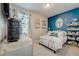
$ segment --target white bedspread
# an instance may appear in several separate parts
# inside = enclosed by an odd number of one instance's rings
[[[63,35],[61,35],[58,37],[47,35],[43,35],[45,36],[41,36],[40,39],[40,43],[56,51],[56,50],[61,49],[63,45],[66,41],[67,39],[65,35],[63,38]]]
[[[50,36],[49,36],[45,35],[47,36],[42,36],[40,41],[41,43],[41,40],[47,41],[48,43],[48,47],[54,49],[54,50],[61,49],[63,44],[61,39],[56,37]],[[45,44],[44,42],[43,44]]]

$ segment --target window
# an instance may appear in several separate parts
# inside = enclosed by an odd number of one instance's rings
[[[29,15],[24,13],[19,12],[18,15],[18,17],[20,21],[20,36],[22,37],[23,35],[23,37],[28,35],[29,25]]]

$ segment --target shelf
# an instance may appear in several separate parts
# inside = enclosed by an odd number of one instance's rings
[[[75,36],[72,34],[67,34],[67,36]]]
[[[77,37],[79,37],[79,33],[76,32],[79,32],[79,23],[75,23],[75,24],[67,24],[68,28],[67,29],[69,32],[67,33],[67,41],[74,41],[74,42],[77,42],[78,45],[79,41],[76,40]],[[76,33],[74,34],[74,32]],[[75,38],[75,39],[74,38]],[[72,39],[72,40],[71,39]],[[73,39],[74,39],[74,40]]]
[[[79,24],[70,24],[68,25],[67,23],[67,26],[79,26]]]
[[[72,30],[70,31],[75,30],[79,30],[79,29],[66,29],[68,30]]]
[[[79,37],[79,35],[73,35],[67,34],[67,36],[72,36]]]

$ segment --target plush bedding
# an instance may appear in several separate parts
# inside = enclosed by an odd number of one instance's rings
[[[38,42],[54,50],[55,51],[59,49],[62,49],[63,44],[66,42],[67,38],[66,37],[66,33],[64,36],[63,31],[56,31],[54,32],[58,34],[56,37],[55,35],[53,36],[48,34],[40,37],[40,42]]]

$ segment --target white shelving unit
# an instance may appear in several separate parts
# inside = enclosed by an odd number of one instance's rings
[[[67,42],[72,41],[77,42],[77,46],[79,42],[79,24],[75,23],[77,24],[67,24],[68,28],[67,29],[68,33],[67,31]]]

